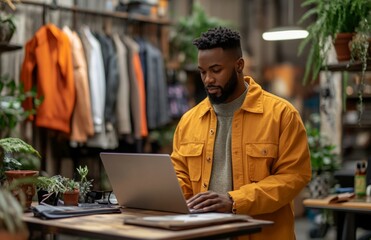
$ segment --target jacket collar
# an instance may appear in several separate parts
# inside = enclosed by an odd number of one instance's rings
[[[244,101],[241,107],[241,109],[242,109],[248,112],[257,113],[263,113],[263,91],[260,85],[253,80],[254,79],[248,76],[245,76],[244,79],[249,85],[248,90],[248,92]],[[212,107],[212,105],[207,96],[200,104],[200,118],[202,117],[208,112],[214,111]]]

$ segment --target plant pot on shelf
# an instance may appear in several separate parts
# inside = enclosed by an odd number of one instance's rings
[[[79,194],[79,190],[76,189],[72,191],[68,191],[63,194],[64,204],[66,206],[78,206]]]
[[[8,16],[3,16],[1,13],[0,16],[0,43],[9,43],[9,42],[14,34],[15,30],[15,25],[12,19]]]
[[[337,56],[337,60],[340,61],[347,61],[351,59],[350,44],[351,40],[355,33],[338,33],[334,41],[334,45]]]
[[[12,193],[21,203],[27,210],[31,207],[33,197],[35,194],[36,190],[35,186],[30,179],[30,181],[25,181],[25,182],[20,179],[29,178],[39,175],[38,174],[39,172],[35,170],[10,170],[5,172],[6,177],[9,184],[18,179],[21,183],[13,188],[15,189],[11,189]]]

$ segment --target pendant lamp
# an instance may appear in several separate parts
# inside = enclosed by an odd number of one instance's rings
[[[280,41],[285,40],[302,39],[307,37],[309,33],[305,30],[297,26],[293,26],[293,0],[289,0],[288,2],[289,22],[289,26],[285,26],[281,27],[273,28],[268,31],[264,32],[262,35],[263,39],[267,41]]]

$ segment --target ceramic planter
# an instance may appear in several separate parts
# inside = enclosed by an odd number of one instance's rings
[[[0,43],[9,43],[14,33],[15,32],[14,27],[10,21],[11,20],[5,20],[1,19],[0,21]],[[1,18],[1,14],[0,17]]]
[[[68,191],[63,194],[64,201],[64,205],[67,206],[78,206],[79,194],[79,190],[75,189],[74,191]]]
[[[35,191],[35,186],[34,184],[30,182],[31,183],[24,183],[20,184],[14,189],[12,189],[12,193],[22,204],[26,209],[29,209],[32,203],[33,196],[35,195],[36,189]],[[10,171],[5,171],[5,173],[8,183],[10,184],[13,180],[18,179],[29,177],[37,176],[39,172],[34,170],[8,170]],[[24,198],[24,203],[23,201]]]
[[[350,60],[351,56],[350,47],[350,43],[355,33],[338,33],[334,41],[334,45],[337,56],[338,61],[346,61]]]

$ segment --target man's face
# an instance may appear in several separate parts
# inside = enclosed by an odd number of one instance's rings
[[[214,104],[226,103],[233,100],[239,96],[235,96],[237,85],[238,87],[238,77],[236,72],[235,67],[236,60],[230,52],[226,52],[221,48],[215,48],[213,49],[203,50],[199,50],[198,57],[198,66],[205,89],[210,101]]]

